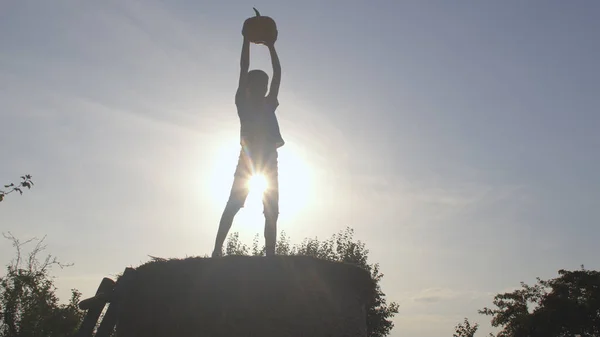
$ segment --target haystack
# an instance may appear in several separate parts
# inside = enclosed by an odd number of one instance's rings
[[[287,337],[295,336],[366,337],[366,311],[374,296],[374,285],[368,272],[354,265],[332,262],[304,256],[249,257],[245,256],[229,256],[221,258],[191,258],[176,260],[154,261],[136,268],[134,280],[119,312],[116,330],[118,337],[142,337],[234,336]]]

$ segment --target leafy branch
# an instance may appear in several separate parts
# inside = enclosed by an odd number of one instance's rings
[[[13,183],[8,184],[4,186],[5,190],[0,190],[0,202],[2,202],[3,201],[5,196],[11,193],[15,192],[19,192],[20,195],[22,195],[25,188],[30,189],[34,184],[32,180],[32,176],[28,174],[27,175],[21,176],[21,182],[17,184]]]
[[[16,257],[7,265],[5,274],[0,276],[0,337],[19,336],[33,336],[55,337],[74,336],[81,321],[84,313],[77,305],[80,299],[81,293],[74,289],[71,292],[71,300],[65,304],[60,303],[56,290],[53,277],[50,272],[53,267],[57,266],[61,268],[73,265],[60,262],[57,258],[50,254],[45,257],[40,256],[46,251],[45,236],[41,239],[34,238],[22,241],[16,238],[11,232],[2,235],[9,240],[16,251]],[[24,252],[25,245],[34,245],[28,254]]]

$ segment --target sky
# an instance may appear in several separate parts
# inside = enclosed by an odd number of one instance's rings
[[[54,270],[59,295],[66,301],[71,287],[81,290],[84,297],[92,296],[102,278],[148,261],[148,256],[179,257],[211,254],[220,215],[228,196],[239,149],[239,121],[234,107],[243,20],[253,15],[252,6],[276,20],[280,34],[276,45],[283,71],[277,115],[286,145],[280,149],[281,212],[279,226],[295,243],[307,237],[327,238],[349,226],[370,251],[369,260],[380,264],[387,299],[400,304],[391,336],[431,337],[452,336],[454,326],[465,317],[481,324],[481,336],[492,330],[489,319],[476,311],[491,304],[493,295],[542,278],[556,277],[558,269],[599,268],[600,206],[600,76],[599,3],[594,1],[329,1],[308,0],[303,2],[265,0],[209,2],[176,0],[36,1],[0,1],[0,178],[4,184],[30,173],[36,186],[22,195],[9,195],[0,205],[0,230],[24,239],[46,235],[47,252],[74,266]],[[252,195],[232,226],[249,245],[262,228],[260,200]],[[251,46],[251,67],[272,71],[265,46]],[[0,263],[7,264],[14,254],[9,241],[0,244]]]

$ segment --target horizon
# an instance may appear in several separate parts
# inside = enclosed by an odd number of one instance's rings
[[[279,151],[281,203],[278,227],[295,243],[307,238],[325,239],[349,226],[370,251],[369,262],[380,264],[384,277],[380,285],[388,300],[400,303],[390,336],[435,337],[452,334],[454,326],[466,318],[481,325],[479,335],[493,331],[487,318],[476,311],[490,305],[495,294],[557,275],[558,269],[599,269],[600,203],[600,103],[597,97],[600,76],[599,3],[533,2],[458,3],[417,1],[335,4],[312,0],[297,8],[290,2],[262,0],[250,5],[241,1],[208,4],[182,0],[166,3],[154,0],[111,0],[99,3],[21,1],[0,3],[0,79],[3,163],[0,167],[0,184],[17,181],[21,175],[32,174],[35,186],[21,196],[12,194],[0,203],[0,230],[23,240],[46,235],[47,252],[75,266],[54,271],[61,301],[67,301],[71,287],[82,291],[84,299],[93,295],[101,280],[148,261],[148,255],[170,258],[210,254],[231,184],[239,150],[239,122],[234,103],[244,20],[254,15],[253,7],[276,21],[279,33],[276,45],[283,72],[277,114],[285,144]],[[253,193],[231,227],[248,246],[265,225],[259,198]],[[251,46],[251,68],[264,69],[271,77],[271,64],[265,46]],[[0,261],[5,265],[14,255],[7,240],[0,248]]]

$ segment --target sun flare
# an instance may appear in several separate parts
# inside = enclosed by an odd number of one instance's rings
[[[308,159],[300,148],[290,141],[279,150],[278,167],[278,176],[280,200],[280,221],[286,221],[300,216],[304,210],[312,206],[312,195],[315,191],[316,183],[313,170]],[[213,173],[207,177],[210,186],[205,191],[208,197],[214,202],[214,206],[219,209],[224,206],[229,195],[239,154],[239,141],[233,140],[228,142],[221,142],[219,146],[214,148],[214,156],[211,160],[213,169]],[[260,215],[263,210],[262,200],[264,191],[269,188],[268,181],[264,175],[258,174],[251,177],[248,182],[249,194],[244,208],[236,218],[236,221],[245,223],[248,230],[259,230],[264,224],[264,219]]]
[[[254,194],[258,194],[262,195],[268,187],[268,183],[266,178],[264,175],[260,174],[253,174],[255,175],[251,176],[248,182],[248,187],[250,191],[250,193]]]

